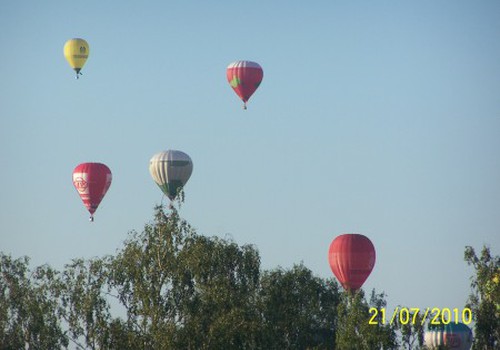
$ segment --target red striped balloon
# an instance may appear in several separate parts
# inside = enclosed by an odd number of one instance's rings
[[[262,68],[258,63],[250,61],[237,61],[230,64],[227,68],[226,73],[228,82],[236,93],[244,103],[244,109],[246,109],[246,103],[260,85],[263,78],[263,72]]]
[[[354,292],[360,289],[370,274],[374,266],[376,258],[375,248],[370,240],[366,236],[359,234],[344,234],[335,238],[330,245],[328,256],[330,266],[332,271],[341,284],[347,291]]]
[[[89,220],[93,222],[93,215],[111,185],[112,177],[111,171],[105,164],[99,163],[82,163],[75,167],[72,176],[73,184],[88,211],[91,215]]]

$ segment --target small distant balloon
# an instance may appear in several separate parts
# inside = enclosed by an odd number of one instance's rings
[[[429,331],[426,332],[424,338],[425,345],[431,350],[444,348],[452,350],[469,350],[471,347],[473,338],[471,329],[465,324],[459,322],[457,323],[451,322],[448,324],[442,324],[434,326],[435,325],[429,327]]]
[[[88,43],[84,39],[78,38],[74,38],[67,41],[64,46],[64,55],[69,64],[73,69],[76,73],[77,80],[81,74],[81,70],[85,64],[88,58],[90,52]]]
[[[370,274],[375,264],[376,256],[375,248],[370,240],[366,236],[359,234],[343,234],[336,237],[330,245],[328,256],[329,263],[332,271],[345,290],[351,292],[355,292],[360,289]]]
[[[75,167],[72,176],[73,184],[85,206],[90,214],[90,221],[94,221],[94,214],[110,186],[112,181],[112,175],[110,169],[105,164],[99,163],[82,163]]]
[[[193,170],[193,163],[190,157],[184,152],[176,150],[168,150],[157,153],[150,159],[149,168],[150,173],[154,181],[168,198],[173,201],[189,179]]]
[[[227,79],[231,87],[244,103],[243,108],[247,109],[246,103],[260,85],[263,78],[263,69],[258,63],[250,61],[237,61],[230,64],[227,68],[226,73]]]

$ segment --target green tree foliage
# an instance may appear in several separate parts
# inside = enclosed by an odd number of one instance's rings
[[[197,235],[187,223],[179,217],[175,208],[168,216],[158,207],[154,223],[146,226],[141,234],[134,233],[117,255],[109,260],[108,282],[110,294],[114,295],[126,309],[127,322],[114,321],[114,326],[120,335],[126,334],[129,341],[125,348],[138,349],[158,349],[181,348],[190,349],[255,348],[259,319],[256,307],[256,294],[259,285],[260,259],[257,251],[251,246],[240,246],[225,240]]]
[[[371,307],[375,308],[379,310],[386,307],[386,302],[384,298],[384,294],[377,294],[373,290],[369,304],[366,301],[362,290],[353,294],[346,292],[342,293],[342,297],[337,309],[338,317],[338,327],[336,335],[337,349],[342,350],[367,350],[390,349],[398,349],[398,344],[396,332],[397,328],[396,325],[384,324],[383,319],[377,318],[375,325],[368,322],[373,314],[369,312]]]
[[[234,243],[216,238],[210,238],[199,236],[193,236],[188,239],[180,257],[184,282],[182,291],[188,291],[187,298],[183,298],[184,322],[183,328],[184,338],[191,340],[188,345],[193,348],[219,349],[226,348],[245,349],[257,347],[260,322],[258,311],[256,307],[260,273],[260,258],[255,248],[247,245],[240,247]],[[188,334],[196,334],[197,337],[189,337]]]
[[[335,345],[335,332],[337,323],[336,308],[339,302],[338,284],[331,280],[324,280],[313,276],[311,271],[302,265],[296,265],[289,271],[277,269],[264,273],[262,277],[260,296],[260,306],[262,314],[262,348],[267,349],[333,349]]]
[[[60,273],[44,265],[30,271],[27,258],[15,260],[0,253],[0,349],[115,349],[314,349],[393,349],[396,342],[393,328],[384,325],[376,326],[368,325],[370,305],[385,306],[384,296],[373,294],[370,303],[366,302],[361,292],[353,299],[338,290],[338,284],[332,279],[321,279],[300,263],[288,271],[280,268],[261,272],[259,252],[251,245],[240,246],[230,240],[198,235],[172,206],[168,213],[158,206],[153,221],[145,226],[141,233],[132,232],[115,255],[86,260],[74,259]]]
[[[68,345],[68,340],[61,328],[60,319],[61,310],[57,301],[57,295],[52,288],[52,284],[57,278],[57,273],[49,267],[43,265],[32,272],[29,271],[29,259],[25,258],[14,260],[9,256],[0,253],[0,349],[25,349],[25,345],[29,343],[29,349],[58,349]]]
[[[176,307],[176,303],[182,299],[179,290],[179,286],[183,281],[179,278],[180,264],[178,257],[187,235],[192,234],[188,225],[180,221],[175,211],[168,217],[159,208],[156,212],[154,223],[146,225],[142,233],[133,232],[117,255],[109,259],[108,283],[111,293],[126,310],[126,321],[115,321],[114,326],[121,338],[123,348],[137,349],[174,348],[177,324],[183,322],[182,310]],[[127,345],[123,344],[123,338],[127,338]]]
[[[425,329],[425,321],[423,318],[424,315],[418,310],[410,308],[403,308],[408,311],[408,319],[405,318],[402,320],[398,318],[397,321],[397,326],[401,333],[401,338],[402,348],[406,350],[417,350],[423,348]],[[403,307],[399,307],[400,310]]]
[[[474,332],[474,344],[473,346],[475,350],[491,350],[500,348],[500,256],[492,257],[489,248],[484,246],[479,257],[478,257],[472,247],[468,246],[465,250],[464,257],[465,261],[475,269],[475,275],[471,279],[472,294],[470,295],[467,307],[471,308],[474,321],[475,321]]]
[[[99,259],[95,259],[87,261],[80,259],[76,259],[66,266],[60,277],[57,289],[60,291],[60,303],[63,307],[63,311],[61,314],[68,326],[69,330],[70,340],[78,347],[84,349],[98,349],[107,348],[110,343],[110,337],[108,325],[111,319],[110,308],[105,292],[106,288],[107,266],[103,260]]]

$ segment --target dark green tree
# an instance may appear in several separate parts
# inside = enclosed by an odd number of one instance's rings
[[[68,339],[61,327],[60,316],[62,311],[57,301],[57,288],[54,288],[54,284],[57,279],[57,272],[47,266],[42,266],[31,272],[29,268],[29,258],[13,259],[9,256],[0,253],[0,349],[59,349],[68,346]]]
[[[379,310],[386,307],[385,295],[372,292],[368,303],[362,291],[352,294],[341,292],[335,280],[318,278],[301,263],[288,270],[280,268],[261,272],[259,253],[254,246],[237,244],[231,240],[198,235],[173,207],[167,211],[157,206],[153,221],[139,233],[133,231],[115,255],[87,260],[74,258],[60,273],[45,265],[30,271],[27,257],[16,260],[0,253],[0,349],[56,349],[71,348],[99,350],[104,349],[140,350],[145,349],[303,349],[373,350],[398,348],[397,325],[384,324],[378,317],[378,324],[370,324],[370,306]],[[498,323],[490,324],[488,320],[498,321],[498,287],[500,276],[499,259],[490,257],[488,249],[478,259],[472,250],[465,255],[476,268],[477,275],[473,282],[474,293],[471,302],[477,325],[487,341],[493,340],[493,346],[479,349],[493,349],[498,343]],[[421,346],[422,327],[399,325],[402,345],[409,350]]]
[[[217,238],[209,238],[201,236],[191,236],[186,240],[186,244],[179,258],[185,282],[180,290],[187,290],[186,286],[192,290],[184,297],[180,308],[183,312],[184,323],[183,327],[184,339],[189,339],[189,348],[204,349],[248,349],[257,347],[260,322],[256,306],[260,275],[260,258],[255,248],[248,245],[240,247],[233,242]]]
[[[147,225],[142,233],[133,233],[115,257],[111,259],[108,274],[109,293],[116,297],[126,310],[127,321],[114,321],[114,333],[125,335],[129,343],[123,348],[138,349],[187,349],[256,348],[260,317],[255,306],[260,276],[260,258],[256,249],[251,246],[239,246],[233,242],[218,238],[210,238],[199,235],[179,216],[177,211],[173,206],[167,215],[159,206],[156,210],[154,223]]]
[[[335,334],[337,323],[336,310],[339,300],[338,284],[332,280],[326,280],[313,276],[312,272],[302,265],[296,265],[290,270],[277,269],[266,272],[262,276],[260,296],[260,306],[262,314],[262,341],[261,345],[263,349],[333,349],[335,345]]]
[[[370,306],[379,310],[386,307],[386,302],[384,298],[384,294],[377,294],[373,290],[369,304],[364,298],[364,292],[361,290],[355,293],[346,292],[342,293],[341,301],[337,309],[338,315],[338,328],[336,336],[337,345],[336,349],[341,350],[367,350],[390,349],[398,349],[398,344],[395,324],[384,323],[382,319],[378,318],[376,324],[370,324],[369,322],[373,314],[369,314]]]
[[[417,350],[422,349],[424,341],[425,325],[425,320],[423,320],[423,316],[422,312],[408,308],[404,308],[404,309],[408,310],[408,318],[403,318],[403,320],[397,317],[397,325],[401,333],[401,338],[402,348],[408,350]],[[399,309],[403,308],[402,307],[400,305]]]
[[[500,348],[500,256],[491,256],[490,249],[484,245],[479,258],[472,247],[467,246],[465,250],[464,257],[465,261],[475,269],[475,275],[471,277],[471,283],[472,293],[469,298],[467,307],[471,309],[475,323],[474,328],[474,342],[473,346],[475,350],[492,350]]]
[[[105,260],[96,258],[91,260],[76,259],[66,266],[59,279],[60,303],[64,309],[62,316],[67,324],[71,342],[77,347],[83,349],[104,349],[109,348],[110,340],[109,324],[111,319],[110,307],[106,292],[108,288],[106,283],[108,271],[108,267]]]
[[[177,288],[178,280],[179,265],[178,258],[179,252],[183,246],[186,235],[191,234],[191,228],[179,219],[176,211],[167,216],[160,208],[156,208],[154,223],[146,225],[142,233],[133,232],[116,255],[110,259],[108,275],[109,294],[115,296],[120,305],[125,309],[126,320],[117,320],[112,324],[116,333],[127,339],[128,345],[122,344],[125,349],[140,349],[173,348],[178,326],[182,324],[182,316],[175,306]]]

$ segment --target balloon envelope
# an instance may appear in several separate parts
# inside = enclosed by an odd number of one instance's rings
[[[246,108],[246,103],[260,85],[263,78],[263,72],[262,68],[258,63],[250,61],[237,61],[232,63],[227,67],[226,74],[229,84],[244,103],[244,108]]]
[[[73,184],[88,211],[91,215],[91,220],[93,220],[93,215],[95,212],[110,186],[112,181],[112,175],[110,169],[105,164],[99,163],[82,163],[75,167],[72,176]]]
[[[186,183],[189,179],[193,170],[193,164],[191,158],[184,152],[176,150],[167,150],[156,154],[150,159],[149,170],[152,177],[155,182],[170,200],[174,200],[180,190]]]
[[[344,288],[348,291],[358,291],[370,274],[374,266],[376,258],[375,248],[370,240],[366,236],[359,234],[344,234],[335,238],[330,245],[328,256],[330,266],[332,271]]]
[[[450,323],[446,325],[434,326],[426,332],[424,337],[425,345],[430,349],[436,349],[440,346],[445,346],[449,349],[456,350],[469,350],[472,345],[472,331],[468,326],[462,323]]]
[[[88,57],[90,51],[88,43],[83,39],[79,38],[75,38],[67,41],[64,46],[64,55],[69,64],[77,73],[77,77],[84,65]]]

